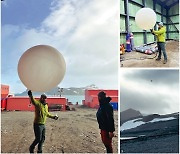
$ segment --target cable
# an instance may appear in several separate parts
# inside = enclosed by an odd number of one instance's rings
[[[155,56],[151,57],[143,56],[145,57],[134,58],[130,58],[120,57],[120,62],[130,60],[139,60],[152,59],[156,58],[157,54],[157,53],[156,51]]]

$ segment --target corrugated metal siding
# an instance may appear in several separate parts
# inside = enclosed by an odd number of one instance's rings
[[[172,40],[173,39],[178,40],[179,38],[179,33],[170,33],[169,36]]]
[[[121,27],[120,25],[120,31],[124,31],[125,32],[126,31],[125,24],[125,17],[121,17],[120,19],[120,23]]]
[[[120,3],[120,13],[124,14],[125,13],[124,8],[124,0],[121,0]]]
[[[135,16],[138,10],[142,9],[141,8],[140,6],[137,6],[131,3],[129,3],[129,13],[131,16]]]
[[[179,33],[171,32],[172,31],[177,31],[177,28],[179,31],[179,14],[178,16],[179,12],[179,5],[178,4],[176,5],[171,8],[170,7],[169,14],[171,17],[170,16],[170,20],[174,23],[178,23],[173,25],[169,20],[169,24],[172,24],[170,25],[169,26],[169,32],[170,30],[169,37],[171,39],[179,39]],[[172,15],[177,15],[175,16],[171,16]]]
[[[136,24],[134,19],[130,19],[130,26],[131,24],[130,28],[133,33],[134,31],[137,32],[143,32],[143,30],[139,28]]]
[[[156,4],[156,11],[160,13],[161,13],[161,6],[158,4]]]
[[[135,35],[134,36],[134,42],[135,46],[138,46],[144,44],[143,39],[143,35],[141,34],[137,34]]]
[[[156,13],[157,17],[157,21],[160,22],[161,20],[161,15],[157,14]]]
[[[141,4],[142,4],[142,0],[134,0],[137,2]]]
[[[149,0],[146,0],[145,3],[146,7],[150,7],[149,8],[153,9],[153,1]]]
[[[167,12],[165,8],[162,9],[163,6],[156,4],[156,11],[166,16],[161,17],[163,16],[162,15],[157,13],[157,22],[163,21],[163,22],[167,27],[166,23],[167,21],[166,14]],[[144,44],[144,40],[143,33],[134,33],[134,42],[135,46],[136,46]],[[130,16],[135,16],[137,11],[142,8],[138,5],[136,5],[136,4],[129,1],[129,12]],[[139,26],[138,28],[135,22],[135,19],[130,17],[129,21],[131,26],[130,27],[130,31],[135,32],[143,32],[141,28],[140,30]],[[171,8],[170,9],[168,13],[170,14],[168,15],[178,14],[179,12],[179,3]],[[125,17],[122,17],[121,15],[120,24],[120,31],[124,32],[126,28],[125,25]],[[146,0],[145,3],[146,7],[153,9],[153,0]],[[147,34],[147,43],[149,43],[154,41],[154,37],[152,34],[148,33]],[[124,0],[121,0],[120,7],[120,13],[124,14]],[[179,22],[179,15],[175,16],[172,16],[171,18],[172,22],[176,23]],[[173,26],[174,25],[169,25],[169,30],[172,31],[177,31],[175,30],[177,29],[175,28],[179,29],[179,24],[175,24],[176,27],[176,28]],[[177,33],[176,35],[174,32],[169,34],[169,38],[173,39],[175,38],[179,38]],[[126,42],[125,38],[125,34],[121,34],[120,38],[120,42],[121,44]],[[133,0],[135,1],[141,4],[142,4],[142,0]]]
[[[179,14],[179,5],[178,4],[174,6],[169,9],[169,15]]]
[[[148,32],[147,37],[147,42],[154,42],[154,36],[153,38],[151,33],[149,34]]]
[[[126,44],[126,38],[125,40],[126,35],[125,34],[121,34],[120,37],[120,44]]]
[[[166,15],[166,9],[163,8],[163,14]]]

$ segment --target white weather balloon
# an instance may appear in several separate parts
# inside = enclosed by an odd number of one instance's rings
[[[65,60],[64,59],[62,55],[59,51],[52,47],[47,45],[38,45],[29,49],[25,52],[24,52],[19,61],[18,66],[18,74],[20,79],[25,86],[30,90],[40,92],[45,92],[50,90],[58,85],[62,80],[65,74],[66,68]]]
[[[137,12],[135,17],[135,21],[139,28],[140,27],[142,29],[146,30],[151,29],[153,28],[156,22],[156,13],[154,12],[155,11],[149,8],[143,8],[141,9]]]

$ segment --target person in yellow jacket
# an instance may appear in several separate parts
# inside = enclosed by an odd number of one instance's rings
[[[160,61],[161,59],[161,54],[163,51],[164,58],[164,62],[162,63],[166,64],[167,62],[167,56],[165,46],[166,31],[166,29],[162,22],[159,22],[158,25],[158,30],[156,31],[152,29],[151,28],[151,33],[155,35],[157,38],[157,42],[159,54],[157,59],[155,60]]]
[[[35,139],[31,145],[30,144],[29,151],[30,153],[34,153],[35,146],[38,144],[38,149],[37,153],[42,153],[42,146],[45,140],[45,124],[47,116],[49,118],[51,118],[57,120],[58,118],[58,116],[54,116],[49,113],[48,110],[48,106],[46,102],[46,100],[47,96],[44,94],[42,94],[39,100],[37,100],[33,98],[31,90],[29,90],[28,93],[30,99],[32,104],[35,106],[35,112],[34,125],[34,129]]]

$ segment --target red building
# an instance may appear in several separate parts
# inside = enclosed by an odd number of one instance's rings
[[[7,85],[2,85],[1,83],[1,99],[4,98],[6,98],[8,96],[9,92],[9,86]]]
[[[7,98],[9,94],[9,87],[10,86],[1,84],[1,110],[5,110],[6,108],[7,102]]]
[[[83,101],[83,105],[87,106],[91,108],[98,108],[99,106],[98,96],[97,96],[100,91],[104,91],[106,94],[106,96],[108,96],[112,98],[111,102],[110,102],[113,107],[114,110],[118,110],[118,90],[102,90],[104,89],[92,90],[93,89],[89,90],[87,90],[89,89],[85,90],[85,101]]]
[[[1,110],[16,111],[34,111],[34,106],[31,104],[28,96],[10,96],[9,93],[10,90],[8,89],[11,88],[7,85],[1,85]],[[63,97],[62,98],[58,97],[48,97],[47,100],[48,106],[50,110],[58,110],[65,111],[66,109],[67,99]],[[39,99],[39,97],[34,97],[37,99]]]
[[[30,100],[29,97],[18,96],[18,97],[16,96],[14,97],[9,97],[7,100],[7,105],[6,110],[11,111],[15,111],[13,110],[20,111],[34,111],[34,105],[30,104]],[[56,105],[56,106],[60,105],[61,107],[61,109],[59,110],[65,111],[65,106],[67,103],[67,102],[66,98],[52,97],[48,97],[46,101],[47,101],[48,105],[49,109],[50,108]],[[39,99],[39,97],[35,97],[35,99]]]

